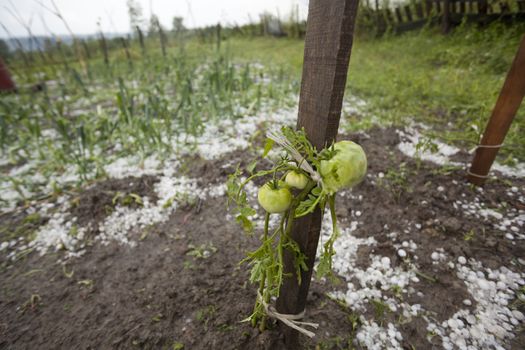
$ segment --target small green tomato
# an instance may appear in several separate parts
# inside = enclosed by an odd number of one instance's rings
[[[285,181],[288,186],[293,187],[299,189],[304,189],[308,183],[308,177],[305,175],[301,173],[294,171],[289,171],[285,177]]]
[[[330,193],[334,193],[344,188],[351,188],[362,180],[366,174],[367,166],[367,161],[366,156],[361,146],[351,141],[341,141],[334,144],[334,148],[338,151],[331,159],[321,161],[319,172],[323,180],[325,189]]]
[[[289,190],[281,184],[278,184],[276,189],[273,182],[268,182],[259,189],[258,194],[258,201],[261,206],[269,213],[280,213],[284,212],[288,209],[290,205],[292,200],[292,196]]]

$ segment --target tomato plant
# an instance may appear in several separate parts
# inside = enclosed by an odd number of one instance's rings
[[[333,223],[331,237],[324,243],[317,271],[317,276],[332,276],[332,258],[335,253],[333,245],[339,234],[335,212],[335,194],[340,190],[352,187],[363,179],[367,166],[366,155],[360,146],[350,141],[340,141],[320,150],[316,149],[308,140],[303,130],[297,131],[284,127],[279,130],[269,132],[262,158],[266,157],[275,144],[285,150],[269,169],[256,170],[257,162],[252,162],[245,173],[238,168],[235,173],[230,175],[227,184],[229,203],[234,203],[236,219],[248,233],[253,233],[254,225],[251,219],[256,213],[244,188],[250,181],[260,177],[269,179],[258,191],[258,202],[265,211],[264,228],[259,248],[249,253],[242,262],[251,265],[250,282],[259,284],[258,295],[253,312],[246,320],[251,322],[253,326],[259,325],[261,330],[265,329],[266,317],[264,305],[269,303],[272,297],[277,297],[284,278],[283,250],[287,250],[294,256],[295,272],[300,284],[301,272],[307,270],[306,257],[297,244],[290,236],[292,225],[295,219],[313,212],[317,208],[324,209],[328,203]],[[270,230],[269,223],[270,215],[280,215],[279,224]]]

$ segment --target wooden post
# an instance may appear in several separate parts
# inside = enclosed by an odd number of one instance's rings
[[[102,51],[105,65],[108,66],[109,66],[109,61],[108,50],[106,40],[104,35],[102,31],[100,31],[100,39],[99,44],[100,42],[100,47]]]
[[[410,5],[406,5],[405,7],[404,5],[405,13],[407,18],[407,22],[412,22],[413,18],[412,19],[412,14],[411,10]]]
[[[449,32],[450,28],[450,0],[444,0],[443,5],[442,27],[442,32],[445,34]]]
[[[126,40],[124,37],[120,37],[120,40],[122,45],[125,52],[126,57],[128,62],[129,69],[131,70],[133,67],[132,59],[130,54]]]
[[[518,12],[525,12],[525,0],[519,0],[517,1],[518,7]]]
[[[419,19],[424,19],[424,16],[423,7],[422,3],[419,2],[415,4],[415,11],[418,18]]]
[[[140,47],[141,47],[141,51],[143,56],[147,55],[146,54],[146,50],[145,46],[144,37],[143,33],[140,27],[138,26],[135,27],[138,35]]]
[[[219,22],[216,26],[216,43],[217,51],[221,50],[220,49],[221,43],[221,25]]]
[[[467,7],[467,3],[466,5],[467,0],[459,0],[459,13],[464,14],[468,11],[466,9]]]
[[[485,15],[488,13],[488,5],[487,0],[479,0],[477,1],[478,7],[478,14]]]
[[[398,23],[402,23],[403,21],[403,19],[401,11],[399,7],[396,7],[395,10],[396,18]]]
[[[474,14],[474,0],[468,0],[468,13],[472,14],[473,12]]]
[[[353,34],[359,0],[310,0],[307,23],[304,53],[304,60],[299,105],[298,128],[304,128],[310,142],[319,149],[335,140],[338,129],[353,38]],[[301,282],[299,286],[294,266],[292,253],[284,252],[284,273],[290,275],[284,279],[276,305],[278,312],[288,314],[298,314],[304,310],[311,279],[318,243],[322,218],[322,211],[318,209],[311,214],[300,218],[294,221],[291,236],[298,244],[302,252],[306,255],[308,270],[301,272]],[[282,324],[286,344],[289,349],[297,349],[298,332]]]
[[[163,58],[166,58],[166,36],[160,24],[160,22],[157,22],[158,29],[162,55],[163,55]]]
[[[430,17],[432,13],[432,10],[433,4],[432,0],[425,0],[425,13],[427,17]]]
[[[502,14],[510,13],[510,9],[508,3],[501,1],[499,2],[500,12]]]
[[[383,10],[385,11],[385,15],[387,23],[391,26],[394,22],[393,16],[391,10],[387,8],[387,9]]]
[[[435,0],[436,14],[438,14],[442,13],[442,9],[441,0]]]
[[[507,133],[521,103],[525,95],[525,35],[522,40],[519,48],[505,81],[482,138],[480,145],[477,149],[469,172],[468,179],[472,184],[481,185],[484,183],[499,149],[499,145],[502,144]]]

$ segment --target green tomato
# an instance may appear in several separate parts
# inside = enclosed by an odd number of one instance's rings
[[[258,201],[261,206],[269,213],[280,213],[284,212],[288,209],[290,205],[292,200],[292,196],[289,190],[285,187],[283,187],[280,183],[276,189],[272,182],[268,182],[259,189],[258,194]]]
[[[351,188],[362,180],[366,174],[367,166],[367,159],[362,147],[351,141],[341,141],[334,144],[334,148],[338,151],[331,159],[321,161],[319,172],[323,180],[324,187],[331,195],[343,188]]]
[[[285,177],[285,181],[288,186],[293,187],[299,189],[304,189],[308,183],[308,177],[305,175],[301,173],[294,171],[289,171]]]

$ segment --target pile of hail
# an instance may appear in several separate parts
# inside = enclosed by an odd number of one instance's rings
[[[269,163],[273,165],[270,169],[257,170],[257,160],[247,166],[247,176],[238,168],[229,178],[227,186],[229,204],[235,203],[236,219],[248,233],[253,233],[254,225],[250,219],[257,213],[250,205],[245,189],[247,184],[254,179],[261,177],[269,180],[259,188],[257,197],[259,204],[265,211],[264,230],[259,248],[249,253],[243,261],[251,266],[250,282],[258,284],[258,295],[253,312],[246,320],[251,322],[253,326],[259,325],[260,329],[264,330],[268,310],[267,306],[272,297],[277,297],[284,278],[283,252],[286,248],[294,257],[294,270],[300,284],[301,270],[307,270],[306,257],[301,251],[298,245],[290,236],[293,220],[308,214],[317,208],[324,209],[327,203],[330,209],[333,224],[331,237],[324,243],[317,268],[317,277],[332,276],[332,258],[335,253],[333,246],[339,234],[335,213],[335,196],[338,191],[353,187],[364,178],[367,167],[366,155],[360,146],[350,141],[339,141],[319,151],[309,142],[303,130],[297,131],[287,127],[283,128],[269,132],[262,157],[265,158],[276,143],[283,150],[277,160]],[[270,215],[279,215],[278,226],[269,233]]]

